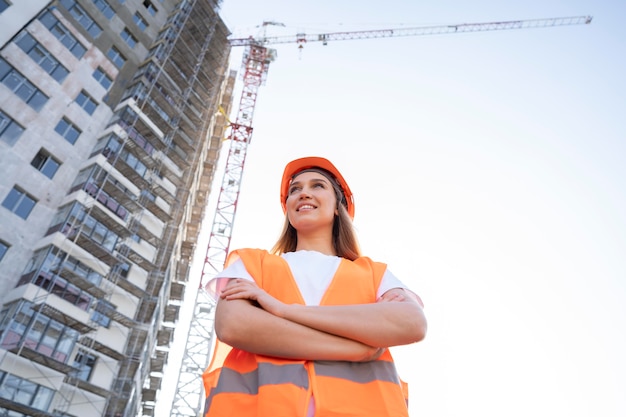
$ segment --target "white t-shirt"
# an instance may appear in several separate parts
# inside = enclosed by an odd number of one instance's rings
[[[341,262],[341,257],[327,255],[314,251],[300,250],[300,251],[284,253],[280,256],[287,261],[293,275],[306,304],[310,306],[318,306],[333,278]],[[215,276],[207,285],[208,291],[216,300],[230,278],[237,278],[244,279],[254,282],[253,278],[245,268],[243,261],[239,259]],[[387,269],[384,274],[377,292],[377,298],[381,297],[384,293],[393,288],[403,288],[408,289],[400,280]]]

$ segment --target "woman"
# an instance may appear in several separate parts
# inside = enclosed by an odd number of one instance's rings
[[[259,249],[240,249],[229,254],[226,268],[209,283],[208,289],[218,297],[215,320],[216,344],[211,364],[203,376],[206,395],[205,416],[319,417],[344,416],[408,416],[406,385],[399,379],[388,347],[419,342],[426,334],[426,323],[420,298],[410,291],[382,264],[361,255],[352,225],[354,203],[351,191],[342,175],[330,161],[316,156],[293,160],[285,168],[281,185],[281,202],[286,218],[282,235],[270,253]]]

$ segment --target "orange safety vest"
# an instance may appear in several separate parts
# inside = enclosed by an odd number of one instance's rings
[[[211,363],[202,376],[206,395],[205,408],[205,417],[251,416],[268,417],[306,417],[309,399],[313,396],[315,400],[315,415],[321,417],[408,417],[408,387],[398,376],[389,348],[378,360],[367,362],[332,361],[311,361],[284,359],[254,354],[224,344],[217,339]],[[374,303],[379,285],[386,268],[385,264],[374,262],[364,256],[352,261],[343,258],[333,279],[319,305],[340,305]],[[257,285],[282,302],[305,304],[287,262],[282,258],[259,249],[243,249],[233,252],[228,256],[227,265],[241,258],[247,270],[255,280]]]

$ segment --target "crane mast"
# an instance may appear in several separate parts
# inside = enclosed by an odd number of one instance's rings
[[[592,20],[591,16],[568,17],[432,26],[374,30],[321,33],[309,35],[302,33],[291,36],[255,37],[231,39],[230,43],[232,47],[245,46],[246,50],[243,57],[242,70],[243,85],[236,120],[230,124],[230,146],[203,265],[201,277],[179,373],[170,416],[175,417],[197,417],[202,415],[204,402],[201,374],[209,364],[213,335],[213,320],[215,303],[204,288],[208,281],[223,269],[229,249],[248,147],[252,137],[252,121],[259,88],[264,84],[270,64],[276,57],[273,49],[267,49],[264,45],[294,43],[301,47],[308,42],[327,42],[332,41],[431,35],[536,28],[571,25],[589,24]]]

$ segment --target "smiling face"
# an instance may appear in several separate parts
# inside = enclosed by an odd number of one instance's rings
[[[337,213],[337,198],[332,184],[329,178],[317,171],[305,171],[296,175],[293,179],[289,187],[286,203],[287,215],[292,226],[299,232],[308,231],[318,229],[322,230],[327,228],[332,234],[332,228],[335,216]]]

